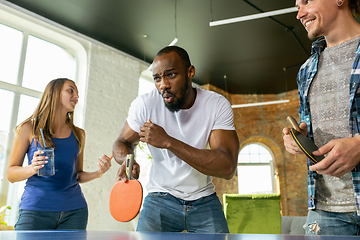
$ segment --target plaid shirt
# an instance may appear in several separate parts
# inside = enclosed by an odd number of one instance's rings
[[[320,54],[326,47],[326,42],[323,36],[312,44],[312,54],[308,59],[301,67],[297,77],[298,91],[300,103],[299,112],[300,122],[305,122],[308,127],[308,137],[314,142],[312,127],[310,119],[311,118],[309,101],[308,96],[309,92],[309,88],[317,72],[318,63]],[[349,125],[351,136],[359,135],[360,131],[360,90],[359,86],[360,78],[360,41],[356,51],[354,62],[352,68],[350,80],[350,106]],[[313,164],[307,159],[308,171],[308,209],[315,209],[315,180],[317,177],[317,173],[309,170],[309,166]],[[360,163],[351,171],[357,212],[360,217]]]

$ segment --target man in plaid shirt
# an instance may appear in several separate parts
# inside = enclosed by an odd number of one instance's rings
[[[360,130],[360,91],[359,87],[360,77],[360,49],[359,45],[360,37],[360,24],[354,19],[353,14],[360,14],[360,3],[356,0],[295,0],[298,11],[297,17],[301,22],[307,31],[310,39],[317,39],[312,46],[312,54],[300,69],[297,77],[300,105],[299,111],[300,119],[300,127],[303,131],[319,148],[313,155],[324,155],[325,157],[321,162],[314,165],[308,160],[308,198],[309,211],[307,221],[304,227],[307,235],[359,235],[360,229],[360,167]],[[293,154],[301,154],[301,152],[289,134],[289,128],[284,128],[284,144],[287,151]]]

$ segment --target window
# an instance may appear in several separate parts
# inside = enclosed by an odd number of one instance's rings
[[[31,115],[35,109],[46,85],[50,80],[61,77],[72,79],[76,82],[80,92],[85,89],[84,82],[84,77],[86,73],[86,54],[85,50],[80,43],[45,26],[29,20],[29,16],[24,17],[25,15],[0,3],[0,102],[5,104],[0,104],[0,110],[1,114],[0,123],[0,206],[6,205],[10,205],[12,209],[7,215],[7,220],[8,224],[12,225],[16,222],[18,205],[23,191],[24,181],[11,184],[4,178],[9,159],[15,133],[14,129],[20,123]],[[75,120],[75,124],[81,127],[81,120],[83,105],[83,99],[78,99],[80,100],[77,107],[75,116],[80,116]],[[27,158],[24,158],[24,165],[27,165]]]
[[[143,71],[142,72],[139,78],[139,88],[138,95],[141,95],[146,93],[149,92],[155,88],[155,86],[152,74],[151,65],[145,70]]]
[[[275,177],[273,166],[273,157],[271,152],[263,145],[257,143],[253,143],[245,146],[239,153],[237,170],[238,172],[238,178],[239,194],[250,194],[269,193],[273,193],[277,192],[275,185]]]

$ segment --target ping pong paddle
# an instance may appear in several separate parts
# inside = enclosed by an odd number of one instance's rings
[[[142,187],[139,181],[133,178],[132,171],[134,160],[133,154],[128,154],[126,160],[126,175],[127,181],[125,182],[119,181],[115,183],[111,191],[109,201],[109,209],[112,216],[115,220],[122,222],[127,222],[131,220],[136,217],[140,209],[142,202],[143,192]]]
[[[321,161],[324,157],[323,155],[321,156],[316,156],[312,154],[312,152],[317,150],[318,148],[313,142],[302,133],[302,131],[296,121],[292,116],[288,116],[286,119],[291,126],[293,128],[290,130],[290,134],[293,139],[299,148],[307,157],[311,162],[315,164]]]

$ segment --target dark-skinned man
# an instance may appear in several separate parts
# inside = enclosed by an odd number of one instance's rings
[[[171,232],[224,233],[229,232],[220,201],[216,195],[214,186],[212,182],[212,176],[226,179],[230,179],[236,170],[239,147],[239,143],[233,122],[233,113],[230,103],[222,96],[217,93],[197,88],[192,85],[192,80],[195,74],[195,67],[191,64],[187,52],[182,48],[175,46],[168,46],[159,51],[152,64],[154,81],[156,89],[135,99],[130,106],[128,117],[122,128],[121,132],[113,147],[113,155],[116,161],[121,165],[119,171],[119,181],[126,181],[124,164],[127,154],[132,154],[139,141],[147,143],[153,158],[147,189],[148,193],[144,201],[136,231]],[[140,166],[135,162],[132,173],[136,179],[139,175]],[[209,143],[210,149],[206,148]]]

